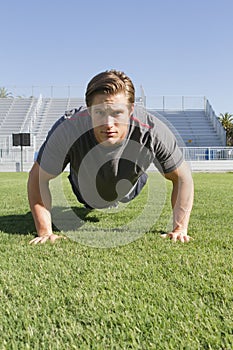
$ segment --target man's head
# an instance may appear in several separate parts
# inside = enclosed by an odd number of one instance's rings
[[[134,104],[135,98],[135,89],[133,84],[130,78],[120,71],[114,70],[110,70],[98,74],[94,77],[91,80],[88,84],[85,97],[86,99],[86,104],[89,108],[93,103],[93,99],[96,94],[114,95],[122,93],[126,96],[127,102],[129,105]]]
[[[129,119],[134,107],[135,91],[132,81],[122,72],[114,70],[104,72],[100,73],[93,78],[88,84],[86,92],[86,104],[93,121],[94,133],[97,141],[105,146],[110,146],[122,142],[127,135],[128,129]]]

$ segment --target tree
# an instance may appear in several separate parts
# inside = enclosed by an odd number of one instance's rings
[[[7,90],[5,87],[0,87],[0,98],[7,98],[12,97],[12,93],[8,91]]]
[[[226,132],[227,146],[232,146],[233,144],[233,115],[227,112],[225,113],[220,113],[220,114],[219,118],[218,118]]]
[[[233,124],[232,126],[228,133],[228,138],[227,145],[229,146],[233,146]]]

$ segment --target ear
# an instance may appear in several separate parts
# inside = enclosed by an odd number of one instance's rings
[[[91,116],[91,106],[89,106],[88,108],[87,106],[87,111],[90,116]]]
[[[135,105],[133,104],[135,103],[132,103],[129,108],[129,112],[130,116],[133,114]]]

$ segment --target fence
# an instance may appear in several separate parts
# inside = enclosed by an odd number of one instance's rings
[[[162,110],[164,111],[169,110],[173,110],[182,111],[191,109],[198,110],[206,110],[206,108],[207,100],[205,96],[184,96],[168,95],[164,96],[160,95],[162,96],[144,96],[144,104],[147,109]]]
[[[184,157],[187,161],[201,162],[208,161],[209,163],[212,161],[226,160],[231,162],[233,170],[233,147],[183,147],[182,150]],[[28,170],[32,165],[34,161],[35,157],[35,151],[33,147],[24,147],[21,152],[20,147],[16,147],[11,149],[4,149],[0,148],[0,172],[1,170],[5,171],[4,166],[8,169],[10,164],[13,171],[18,171],[23,168]],[[24,167],[25,162],[26,166]]]
[[[216,115],[211,105],[208,100],[206,100],[205,109],[206,115],[207,117],[210,121],[214,128],[214,129],[220,137],[222,142],[222,144],[226,144],[226,132],[222,126],[222,125]]]
[[[226,134],[214,112],[208,100],[202,96],[145,96],[143,92],[140,97],[137,98],[137,103],[144,105],[147,109],[162,110],[166,111],[169,110],[177,110],[177,111],[197,109],[204,110],[207,116],[211,121],[215,129],[220,136],[223,142],[221,143],[225,144]],[[19,147],[17,148],[12,148],[12,136],[0,136],[0,161],[1,169],[4,169],[4,164],[13,164],[20,163],[22,158],[24,162],[28,163],[28,166],[33,163],[34,159],[36,140],[35,136],[32,135],[31,142],[32,147],[25,147],[22,153]],[[233,160],[233,147],[186,147],[182,148],[184,156],[186,160],[195,161],[230,160],[229,161]],[[41,88],[37,87],[31,87],[31,94],[38,96],[37,104],[34,110],[30,112],[31,123],[33,124],[37,115],[42,99],[41,92]],[[48,95],[52,96],[60,93],[60,87],[51,86],[48,90]],[[66,95],[62,90],[63,97],[65,95],[72,96],[73,92],[77,87],[72,87],[68,86]]]
[[[186,160],[195,161],[204,161],[209,160],[207,161],[216,160],[233,160],[233,147],[185,147],[183,148],[182,149],[183,153]]]
[[[182,147],[181,149],[186,160],[202,161],[205,160],[226,160],[233,159],[233,147]],[[20,147],[16,147],[11,149],[4,149],[0,148],[0,162],[9,162],[20,161],[21,157],[21,151]],[[26,162],[34,161],[33,160],[35,156],[35,150],[31,147],[23,147],[23,155]]]
[[[73,97],[84,96],[85,86],[79,85],[48,85],[44,86],[42,85],[22,86],[18,86],[12,85],[14,86],[5,86],[6,90],[11,92],[14,97],[33,97],[37,98],[41,95],[48,98],[68,98]]]

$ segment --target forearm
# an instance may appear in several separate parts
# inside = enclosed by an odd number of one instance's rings
[[[43,236],[52,234],[52,227],[51,216],[50,211],[40,204],[32,204],[31,206],[30,204],[32,214],[33,216],[36,229],[38,236],[41,237]]]
[[[192,176],[190,169],[186,162],[184,161],[179,168],[176,169],[172,172],[164,175],[168,180],[172,181],[173,187],[171,198],[172,207],[173,209],[173,232],[180,232],[187,233],[188,226],[191,212],[193,204],[194,194],[194,188]]]
[[[28,186],[28,196],[30,207],[33,217],[38,236],[42,236],[52,234],[51,208],[51,196],[49,188],[48,183],[41,185],[31,177],[29,177]]]
[[[194,190],[193,181],[191,177],[190,178],[183,180],[178,181],[173,187],[172,195],[171,202],[172,200],[173,216],[173,231],[179,231],[187,233],[190,216],[193,204]]]

